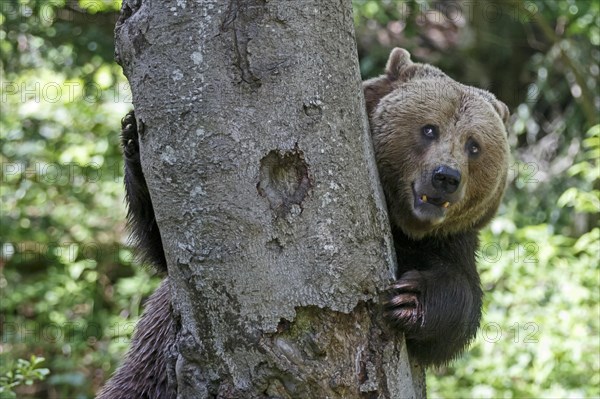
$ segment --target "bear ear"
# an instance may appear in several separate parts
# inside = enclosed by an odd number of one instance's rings
[[[410,54],[407,50],[400,48],[394,48],[390,54],[386,65],[385,72],[389,79],[393,81],[400,79],[404,70],[413,65],[413,63],[410,58]]]
[[[474,93],[480,95],[486,102],[490,103],[503,122],[505,128],[508,132],[508,124],[510,116],[510,112],[508,107],[501,101],[496,98],[493,94],[486,90],[462,85],[468,90],[474,90]]]
[[[505,104],[499,100],[496,99],[493,103],[494,108],[501,118],[503,122],[505,127],[508,128],[508,124],[510,115],[510,113],[509,109],[506,104]]]
[[[397,87],[393,84],[399,80],[403,72],[408,67],[414,65],[410,59],[410,55],[408,51],[400,48],[394,48],[388,59],[385,70],[385,74],[373,79],[368,80],[363,83],[363,89],[368,115],[370,115],[382,98],[393,91]]]

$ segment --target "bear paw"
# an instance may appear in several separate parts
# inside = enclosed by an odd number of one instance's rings
[[[417,270],[412,270],[403,274],[390,288],[388,292],[389,296],[388,300],[384,303],[384,315],[391,323],[401,328],[406,332],[415,332],[423,325],[425,318],[423,304],[421,298],[423,294],[424,283],[423,282],[423,276]]]
[[[122,118],[121,123],[121,142],[123,149],[124,154],[126,158],[130,159],[135,157],[139,152],[139,147],[137,125],[134,111],[131,111]]]

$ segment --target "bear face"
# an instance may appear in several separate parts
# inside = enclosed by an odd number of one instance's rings
[[[500,203],[505,187],[508,168],[509,151],[505,124],[509,115],[507,107],[488,92],[458,83],[436,68],[429,65],[413,63],[407,51],[398,48],[392,51],[384,75],[365,82],[363,86],[380,177],[387,200],[391,222],[409,237],[419,239],[428,236],[443,236],[482,227],[493,217]]]

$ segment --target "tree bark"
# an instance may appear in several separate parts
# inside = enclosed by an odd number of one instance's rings
[[[396,267],[391,236],[373,156],[359,74],[350,0],[341,1],[305,0],[157,1],[125,0],[117,34],[117,55],[130,82],[139,126],[142,162],[167,256],[176,336],[174,378],[179,398],[219,397],[228,398],[424,398],[423,371],[409,363],[403,339],[382,321],[378,296],[393,280]]]

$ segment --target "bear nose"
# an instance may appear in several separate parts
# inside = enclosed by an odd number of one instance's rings
[[[461,173],[457,170],[445,165],[437,167],[433,172],[432,179],[432,184],[434,188],[448,194],[454,193],[457,189],[460,183],[461,179]]]

